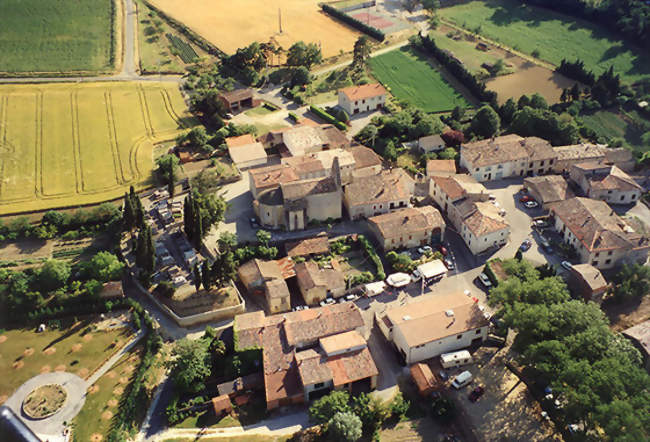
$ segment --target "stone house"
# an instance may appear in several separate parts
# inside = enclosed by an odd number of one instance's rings
[[[295,269],[298,286],[304,300],[307,305],[316,305],[328,297],[338,298],[344,295],[346,288],[346,283],[343,273],[337,268],[320,268],[316,262],[312,261],[305,262],[296,264]]]
[[[445,223],[442,216],[438,210],[431,206],[422,206],[424,207],[406,208],[368,218],[368,223],[371,231],[384,251],[421,246],[442,241],[444,237]]]
[[[343,109],[351,116],[354,114],[379,110],[385,105],[386,90],[382,85],[378,83],[347,87],[338,91],[338,105]]]
[[[366,218],[401,208],[408,207],[415,184],[412,178],[401,169],[385,170],[378,174],[356,179],[345,187],[343,201],[350,219],[355,220]]]
[[[628,174],[616,166],[594,162],[578,163],[572,166],[570,172],[570,177],[580,188],[586,197],[605,201],[610,204],[633,204],[638,201],[644,189],[636,183]]]

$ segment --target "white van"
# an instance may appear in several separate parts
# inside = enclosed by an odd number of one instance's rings
[[[466,350],[465,350],[455,352],[442,354],[440,357],[442,367],[446,369],[449,368],[456,367],[472,363],[473,361],[471,354]]]
[[[452,383],[452,386],[457,389],[459,389],[467,385],[471,382],[473,378],[472,374],[468,371],[465,371],[456,376]]]

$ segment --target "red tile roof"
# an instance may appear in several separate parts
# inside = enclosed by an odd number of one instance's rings
[[[353,101],[370,98],[387,94],[386,93],[386,89],[379,83],[375,83],[373,84],[369,84],[349,87],[339,90],[339,92],[344,94],[348,99],[348,100]]]

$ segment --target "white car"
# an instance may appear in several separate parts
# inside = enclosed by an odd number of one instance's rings
[[[411,275],[411,282],[415,282],[419,281],[422,277],[422,276],[418,270],[416,268]]]
[[[484,287],[489,288],[493,285],[492,284],[488,276],[484,273],[480,273],[478,276],[479,281],[483,284]]]
[[[404,287],[411,282],[411,276],[408,274],[399,272],[389,275],[386,280],[387,284],[395,288],[399,288]]]
[[[418,248],[418,253],[423,254],[424,254],[428,252],[432,252],[432,247],[427,245],[420,248]]]
[[[566,261],[562,261],[561,264],[561,266],[567,270],[571,270],[572,268],[572,264],[570,262]]]
[[[524,206],[529,209],[537,208],[540,205],[535,201],[528,201],[524,203]]]

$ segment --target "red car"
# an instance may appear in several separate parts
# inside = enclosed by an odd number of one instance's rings
[[[534,200],[531,196],[527,195],[524,195],[520,198],[520,202],[524,203],[530,201],[534,201]]]
[[[478,386],[472,390],[468,397],[471,402],[475,402],[483,395],[485,390],[483,386]]]
[[[443,256],[447,256],[448,252],[446,248],[441,244],[440,243],[437,247],[440,252]]]

